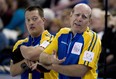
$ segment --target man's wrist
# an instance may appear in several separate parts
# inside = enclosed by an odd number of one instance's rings
[[[53,64],[52,63],[51,70],[55,70],[55,66],[58,64]]]
[[[20,65],[23,70],[28,70],[29,68],[25,62],[24,62]]]
[[[48,65],[51,65],[52,63],[51,56],[43,52],[42,52],[39,57],[40,64],[41,63]]]

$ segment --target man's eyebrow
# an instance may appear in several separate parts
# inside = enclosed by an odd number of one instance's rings
[[[83,15],[87,17],[90,17],[90,15],[88,14],[76,13],[73,14],[79,14]]]

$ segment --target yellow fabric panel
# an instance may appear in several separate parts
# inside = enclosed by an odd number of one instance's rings
[[[82,52],[80,56],[80,58],[78,64],[84,64],[83,56],[85,51],[88,50],[89,45],[90,45],[93,34],[88,30],[89,31],[84,32],[83,36],[84,38],[84,43]]]
[[[81,79],[97,79],[97,75],[99,74],[96,73],[97,65],[100,53],[101,53],[101,42],[99,38],[98,37],[95,32],[93,33],[92,32],[88,30],[89,31],[87,31],[83,34],[84,40],[84,45],[83,50],[80,56],[80,58],[78,64],[81,64],[89,66],[91,69],[91,70],[87,72],[87,74]],[[92,61],[93,62],[87,62],[86,60],[86,63],[83,59],[85,50],[86,51],[88,51],[88,47],[90,46],[90,51],[94,53],[94,57]],[[92,37],[93,39],[93,43],[92,41]],[[94,47],[93,49],[92,51],[92,47]],[[93,35],[94,35],[94,39],[93,36]]]
[[[54,49],[57,53],[58,47],[58,39],[61,34],[63,34],[70,33],[68,32],[72,29],[68,28],[62,28],[56,35],[52,42],[51,43],[44,51],[45,53],[52,54],[52,53]]]
[[[45,53],[52,54],[53,50],[57,51],[58,49],[58,43],[57,38],[54,38],[50,45],[44,50]]]
[[[97,79],[98,74],[94,74],[97,72],[95,70],[91,69],[91,70],[86,73],[86,75],[81,79]]]
[[[28,79],[32,79],[32,73],[29,73],[28,75]]]
[[[53,39],[53,37],[47,30],[43,32],[42,35],[40,43],[41,43],[47,40],[49,42],[51,42]],[[44,79],[58,79],[58,73],[52,70],[48,73],[44,73]]]
[[[51,69],[50,73],[44,73],[44,79],[58,79],[58,73],[52,70]]]
[[[19,45],[25,42],[28,42],[28,38],[23,39],[25,40],[21,40],[17,41],[13,48],[13,53],[15,49],[16,50]]]
[[[42,34],[40,44],[44,42],[42,41],[46,41],[47,40],[49,42],[53,40],[54,36],[50,34],[46,29]]]
[[[60,35],[61,37],[61,34],[65,34],[70,33],[68,32],[72,30],[69,28],[62,28],[56,35],[57,39]]]

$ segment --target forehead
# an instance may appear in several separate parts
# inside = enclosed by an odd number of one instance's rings
[[[74,14],[78,14],[77,13],[81,14],[90,15],[91,13],[91,9],[87,6],[79,5],[81,6],[75,6],[74,9]]]
[[[32,16],[39,16],[39,11],[37,10],[33,10],[31,11],[27,11],[25,12],[25,16],[29,16],[27,17]]]

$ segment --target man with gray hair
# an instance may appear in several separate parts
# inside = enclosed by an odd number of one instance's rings
[[[67,28],[64,28],[59,31],[56,35],[54,39],[50,45],[41,53],[39,57],[39,61],[43,64],[40,64],[48,69],[50,69],[54,70],[59,73],[59,79],[97,79],[97,75],[98,75],[96,71],[97,69],[97,65],[99,58],[101,50],[101,42],[99,38],[96,33],[90,30],[88,26],[90,25],[91,17],[91,8],[87,5],[82,3],[80,4],[75,5],[71,13],[70,17],[70,21],[71,29]],[[56,64],[59,60],[64,59],[62,58],[66,57],[66,60],[61,64]],[[57,51],[55,52],[57,55],[58,59],[52,55],[54,51]]]

